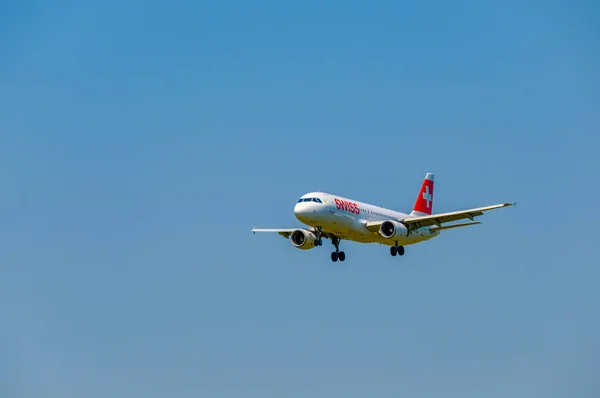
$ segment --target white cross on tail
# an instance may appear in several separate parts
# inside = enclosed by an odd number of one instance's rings
[[[429,208],[432,200],[432,196],[429,191],[429,186],[426,186],[425,192],[422,195],[423,199],[426,200],[426,207]]]

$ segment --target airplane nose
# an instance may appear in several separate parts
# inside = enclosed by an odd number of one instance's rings
[[[294,215],[300,220],[306,220],[309,215],[310,215],[311,211],[310,204],[306,203],[299,203],[295,205],[294,210]]]
[[[294,208],[294,214],[296,217],[301,216],[305,214],[305,210],[304,205],[300,204],[296,204]]]

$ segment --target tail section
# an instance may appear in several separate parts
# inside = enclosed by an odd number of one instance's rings
[[[431,215],[433,206],[434,179],[434,174],[430,173],[427,173],[422,185],[421,189],[416,201],[411,215],[418,216]]]

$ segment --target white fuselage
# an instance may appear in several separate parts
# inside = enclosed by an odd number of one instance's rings
[[[325,231],[335,234],[340,239],[366,243],[379,243],[392,246],[397,245],[408,245],[427,240],[439,235],[439,231],[435,231],[427,227],[420,228],[412,231],[406,236],[401,236],[390,239],[384,238],[379,232],[370,230],[366,226],[368,222],[372,222],[392,220],[400,222],[414,216],[342,197],[322,192],[312,192],[302,196],[294,208],[294,214],[299,221],[312,227],[321,227]]]

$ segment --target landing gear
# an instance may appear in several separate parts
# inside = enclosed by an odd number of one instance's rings
[[[399,243],[395,242],[395,246],[390,247],[390,254],[393,256],[400,255],[400,256],[404,255],[405,251],[404,247],[402,246],[398,246],[398,244]]]
[[[322,246],[322,240],[321,235],[322,231],[322,227],[317,227],[316,230],[317,239],[314,241],[314,245],[317,246]]]
[[[334,245],[336,249],[336,251],[331,253],[331,260],[334,262],[341,261],[345,261],[345,254],[343,251],[339,251],[339,249],[340,239],[334,236],[332,236],[332,242]]]
[[[337,251],[331,253],[331,259],[333,262],[337,262],[338,260],[343,262],[344,260],[345,262],[345,254],[343,251],[337,252]]]
[[[334,262],[341,261],[345,261],[345,253],[339,250],[340,238],[337,237],[331,234],[326,234],[332,239],[332,243],[335,247],[336,251],[331,253],[331,260]],[[314,246],[323,246],[322,237],[322,227],[316,227],[314,232],[318,238],[314,241]]]

